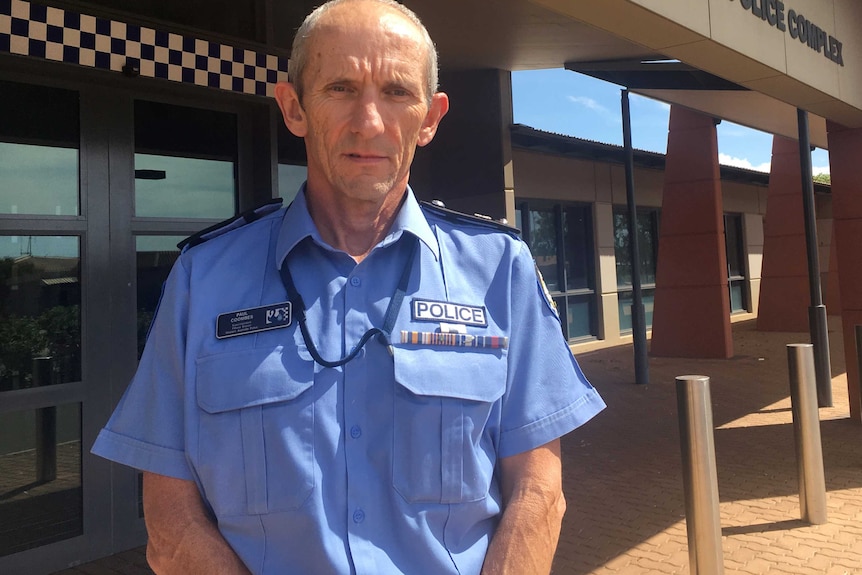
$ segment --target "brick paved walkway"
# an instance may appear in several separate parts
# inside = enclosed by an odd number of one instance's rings
[[[650,359],[651,385],[634,386],[631,345],[579,355],[580,364],[609,404],[609,410],[564,440],[565,488],[569,505],[553,573],[565,575],[664,575],[689,573],[674,376],[695,373],[711,376],[725,575],[862,575],[862,426],[850,422],[839,329],[831,332],[834,407],[821,409],[821,428],[828,495],[828,524],[811,527],[800,520],[795,453],[790,407],[785,344],[808,341],[805,334],[755,332],[751,321],[734,325],[734,359],[725,360]],[[60,573],[64,575],[147,575],[142,550],[138,549]]]
[[[553,573],[572,575],[652,575],[689,573],[684,501],[674,377],[692,373],[710,376],[714,421],[725,573],[729,575],[789,574],[830,575],[862,574],[862,426],[850,422],[839,329],[831,334],[834,407],[819,410],[827,487],[828,525],[811,526],[801,522],[785,345],[807,341],[805,334],[754,332],[753,321],[734,326],[734,359],[722,360],[650,359],[651,385],[635,386],[630,346],[579,355],[580,364],[607,401],[610,409],[564,440],[566,490],[569,506]]]

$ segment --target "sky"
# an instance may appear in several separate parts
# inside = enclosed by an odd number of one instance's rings
[[[512,72],[514,121],[537,129],[622,146],[622,126],[620,102],[621,86],[563,69]],[[719,158],[721,164],[768,172],[771,158],[772,135],[723,120],[717,127]],[[668,104],[631,93],[630,102],[633,148],[662,153],[666,153],[669,108]],[[825,150],[817,149],[812,154],[813,174],[828,173],[828,155]]]

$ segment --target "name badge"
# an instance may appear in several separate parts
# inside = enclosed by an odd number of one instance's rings
[[[455,303],[412,299],[412,317],[414,321],[425,321],[461,324],[482,327],[488,327],[485,307],[481,306],[473,306]]]
[[[220,314],[217,319],[217,329],[216,338],[221,339],[287,327],[292,323],[292,307],[290,301],[260,307]]]

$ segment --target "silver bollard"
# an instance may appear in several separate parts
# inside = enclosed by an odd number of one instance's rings
[[[814,361],[813,344],[787,344],[790,379],[791,402],[798,471],[801,519],[811,524],[822,524],[827,522],[827,512],[826,493]]]
[[[709,377],[700,375],[677,376],[676,383],[686,509],[686,521],[691,575],[720,575],[724,574],[719,505],[719,500],[713,431],[713,421]]]

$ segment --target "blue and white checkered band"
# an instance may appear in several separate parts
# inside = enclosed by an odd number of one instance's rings
[[[287,58],[145,27],[20,0],[0,0],[0,52],[119,72],[128,64],[139,69],[141,76],[155,78],[261,96],[272,96],[275,82],[287,79]]]

